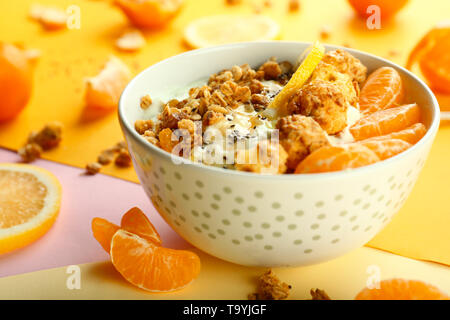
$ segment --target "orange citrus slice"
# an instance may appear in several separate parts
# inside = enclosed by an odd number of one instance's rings
[[[356,141],[367,139],[372,137],[384,135],[405,129],[414,124],[420,122],[421,112],[417,104],[410,104],[378,111],[360,119],[350,128],[350,131]]]
[[[367,287],[360,291],[355,298],[357,300],[450,300],[449,296],[441,291],[435,286],[419,281],[415,280],[393,279],[381,281],[379,288],[368,289]]]
[[[85,96],[86,106],[89,108],[107,110],[115,109],[117,106],[122,92],[131,78],[131,74],[128,67],[120,60],[115,57],[111,57],[98,75],[94,77],[87,79],[86,84],[86,91]]]
[[[272,108],[277,109],[281,113],[282,113],[290,97],[302,87],[309,78],[319,63],[323,56],[325,51],[324,47],[319,42],[315,42],[312,46],[310,51],[306,57],[302,62],[287,84],[284,87],[275,97],[269,105],[268,108]]]
[[[29,55],[29,52],[13,45],[0,42],[0,122],[9,120],[18,115],[21,110],[25,107],[29,100],[31,95],[34,58]]]
[[[193,21],[184,29],[184,38],[187,44],[194,48],[200,48],[229,43],[248,41],[265,40],[270,40],[274,39],[279,35],[280,27],[275,21],[265,16],[259,15],[220,15],[216,16],[208,16]]]
[[[368,78],[361,90],[359,102],[360,110],[365,114],[369,114],[377,111],[386,109],[394,106],[400,104],[403,97],[402,79],[396,70],[390,67],[381,67],[372,73]]]
[[[186,286],[194,280],[198,275],[200,271],[200,259],[195,253],[188,251],[165,248],[156,245],[152,242],[124,230],[120,229],[114,235],[111,242],[111,249],[110,253],[112,262],[117,271],[128,281],[134,285],[142,289],[153,292],[167,292],[177,290]]]
[[[165,26],[179,11],[184,0],[115,0],[114,3],[120,8],[130,21],[132,23],[136,26],[142,28],[159,28]]]
[[[0,164],[0,254],[8,252],[25,246],[35,241],[46,233],[53,224],[59,212],[61,199],[61,185],[53,174],[44,169],[33,166],[21,164]]]
[[[309,155],[301,162],[300,162],[295,171],[296,174],[303,173],[317,173],[346,170],[371,164],[380,161],[379,157],[371,150],[364,146],[355,143],[355,144],[336,146],[328,146],[322,147],[313,152]]]

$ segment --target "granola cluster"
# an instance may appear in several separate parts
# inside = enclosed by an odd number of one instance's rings
[[[18,150],[18,153],[21,157],[23,161],[28,163],[33,161],[40,157],[42,152],[56,148],[60,143],[62,139],[62,135],[63,125],[59,122],[54,121],[47,124],[39,131],[33,131],[29,134],[26,145]]]
[[[319,148],[330,144],[330,137],[341,133],[349,124],[348,114],[349,106],[358,109],[360,85],[366,78],[367,69],[359,60],[343,50],[334,50],[326,53],[306,83],[301,89],[291,95],[284,112],[277,113],[275,109],[267,109],[272,100],[290,79],[294,71],[293,65],[289,61],[277,62],[275,58],[271,58],[255,70],[247,64],[226,69],[210,76],[205,85],[189,89],[188,96],[183,99],[173,99],[162,105],[160,113],[154,119],[139,120],[135,121],[135,130],[149,142],[166,151],[185,157],[192,157],[192,152],[182,148],[173,149],[188,138],[192,147],[199,146],[204,147],[210,143],[205,137],[209,127],[231,129],[231,134],[227,134],[235,144],[244,140],[248,143],[257,136],[258,130],[262,126],[269,131],[279,130],[279,143],[275,146],[267,143],[268,139],[256,143],[244,150],[237,150],[234,155],[235,159],[249,159],[253,153],[259,154],[256,158],[256,162],[234,162],[233,166],[224,165],[223,167],[249,172],[278,174],[294,172],[297,165],[311,153]],[[279,166],[272,167],[263,161],[264,156],[263,148],[266,156],[275,155]],[[152,103],[151,96],[147,95],[141,98],[141,107],[147,109]],[[177,129],[184,129],[187,135],[174,134]],[[239,124],[233,123],[237,118],[241,119]]]
[[[115,165],[123,168],[130,167],[132,163],[131,157],[127,149],[126,144],[123,140],[112,147],[104,150],[98,155],[96,162],[91,162],[86,165],[86,174],[91,175],[95,175],[101,170],[102,166],[108,165],[114,161]]]
[[[271,269],[270,269],[258,278],[257,292],[248,295],[248,300],[283,300],[288,298],[290,291],[292,287],[285,283],[280,281],[279,278],[275,275]]]

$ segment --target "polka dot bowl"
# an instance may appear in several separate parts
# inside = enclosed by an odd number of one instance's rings
[[[193,83],[227,67],[247,63],[257,66],[273,55],[282,60],[296,61],[297,57],[309,44],[296,42],[254,42],[227,45],[192,51],[167,59],[145,70],[132,80],[122,95],[119,108],[119,117],[138,176],[145,191],[164,219],[172,226],[174,230],[193,245],[216,257],[239,264],[255,266],[295,266],[322,262],[344,254],[365,244],[387,224],[404,203],[415,183],[428,154],[439,125],[439,110],[435,97],[423,82],[406,70],[383,59],[358,51],[347,49],[364,63],[370,71],[382,66],[392,66],[399,71],[405,84],[408,100],[419,103],[423,111],[423,120],[429,130],[424,138],[406,152],[376,164],[348,171],[307,175],[261,175],[205,166],[185,160],[175,164],[171,155],[148,143],[134,131],[134,122],[138,119],[148,118],[154,110],[142,110],[139,106],[140,97],[148,93],[155,98],[161,93],[185,90]],[[327,50],[336,49],[328,45]]]

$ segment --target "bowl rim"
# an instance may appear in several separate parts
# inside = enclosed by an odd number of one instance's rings
[[[189,159],[177,156],[178,165],[188,165],[194,169],[210,171],[213,173],[259,179],[288,180],[303,179],[310,180],[328,178],[336,178],[340,176],[350,174],[357,175],[363,173],[367,170],[382,168],[391,164],[397,163],[419,148],[433,139],[439,127],[440,121],[440,111],[438,102],[434,94],[424,81],[407,69],[386,59],[367,52],[341,46],[329,44],[323,44],[326,51],[340,49],[353,53],[360,54],[379,61],[388,66],[395,68],[400,70],[419,84],[424,89],[424,93],[430,96],[432,104],[432,116],[431,123],[427,130],[426,134],[416,143],[410,148],[390,158],[366,166],[350,169],[330,172],[318,173],[294,174],[264,174],[241,171],[212,166],[201,163],[197,163]],[[264,40],[262,41],[240,42],[208,47],[184,52],[170,57],[160,61],[144,69],[129,82],[123,91],[119,100],[118,113],[119,121],[123,130],[129,133],[133,137],[145,148],[172,162],[173,155],[149,143],[133,129],[126,119],[125,106],[125,101],[128,93],[135,84],[141,80],[143,74],[162,64],[167,64],[181,57],[186,57],[200,54],[207,54],[219,51],[225,49],[235,49],[257,45],[304,45],[307,47],[314,42],[274,40]]]

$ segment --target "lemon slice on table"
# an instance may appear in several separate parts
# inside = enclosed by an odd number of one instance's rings
[[[259,15],[219,15],[217,16],[209,16],[195,20],[188,25],[184,31],[184,38],[188,45],[194,48],[199,48],[229,43],[237,42],[263,40],[273,40],[279,35],[280,29],[279,25],[273,20],[265,16]]]
[[[309,78],[321,60],[324,54],[325,50],[323,46],[319,42],[315,42],[312,46],[310,51],[300,65],[289,81],[279,93],[275,97],[266,109],[268,116],[277,109],[279,113],[283,113],[282,112],[291,96],[302,87]]]
[[[60,184],[54,175],[46,170],[33,166],[21,164],[0,164],[0,254],[8,252],[25,246],[35,241],[47,232],[53,224],[59,212],[61,199],[61,188]]]

